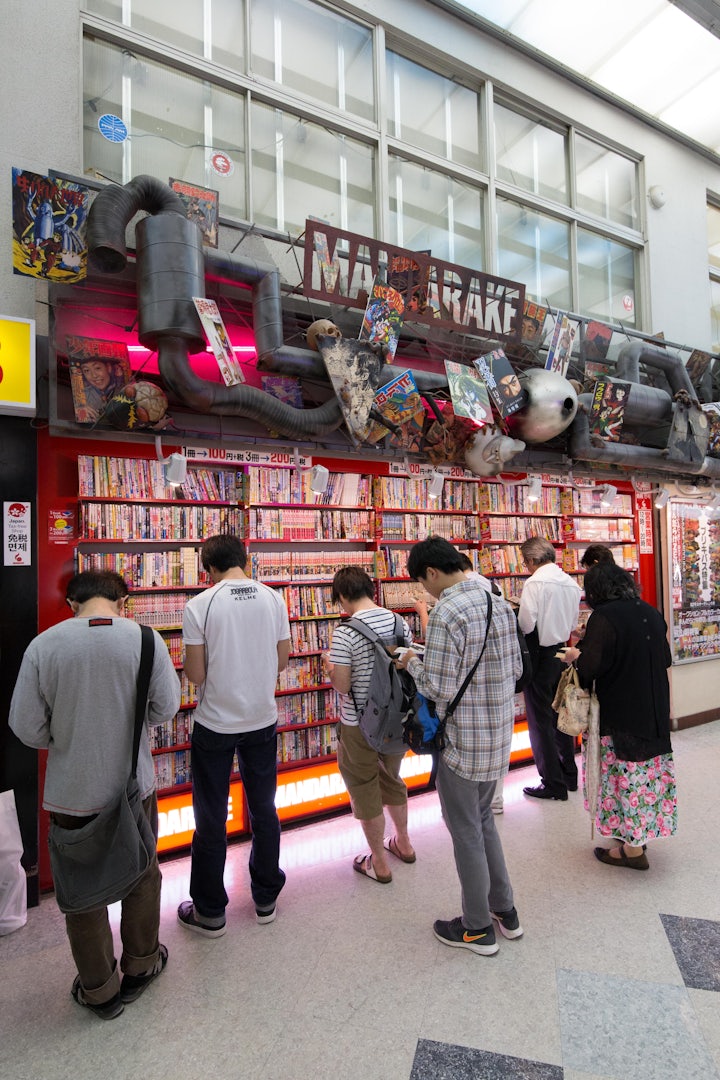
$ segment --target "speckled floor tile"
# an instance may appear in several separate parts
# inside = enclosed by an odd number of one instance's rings
[[[562,969],[558,973],[558,992],[563,1053],[563,1062],[568,1068],[631,1080],[718,1080],[718,1075],[704,1040],[700,1026],[685,988]]]
[[[410,1080],[563,1080],[563,1071],[561,1067],[451,1044],[426,1040],[419,1040]]]
[[[720,992],[720,922],[702,919],[660,914],[661,920],[686,986],[697,989]]]

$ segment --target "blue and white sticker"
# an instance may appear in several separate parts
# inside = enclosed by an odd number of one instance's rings
[[[115,143],[123,143],[127,138],[128,134],[127,127],[120,117],[113,114],[103,114],[98,120],[98,127],[101,134],[106,140]]]

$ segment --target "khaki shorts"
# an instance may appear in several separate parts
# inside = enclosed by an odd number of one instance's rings
[[[350,796],[353,815],[360,820],[370,820],[382,814],[384,805],[404,805],[407,801],[407,788],[399,775],[404,754],[381,754],[370,747],[357,726],[338,723],[338,746],[337,757],[338,767]]]

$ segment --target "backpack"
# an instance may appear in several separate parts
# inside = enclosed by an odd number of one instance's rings
[[[519,693],[523,691],[532,679],[533,668],[531,655],[524,633],[517,624],[517,634],[522,656],[523,670],[515,685],[515,693]]]
[[[406,753],[407,747],[403,740],[403,722],[411,704],[415,691],[414,681],[408,673],[397,669],[387,648],[405,643],[401,617],[395,613],[395,634],[389,638],[380,636],[361,619],[352,618],[346,624],[372,643],[374,657],[369,686],[367,701],[360,709],[351,690],[351,694],[361,732],[370,746],[380,753],[401,754]]]

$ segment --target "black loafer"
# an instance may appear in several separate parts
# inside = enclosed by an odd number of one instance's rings
[[[524,787],[523,792],[526,796],[546,800],[563,801],[567,801],[568,797],[567,790],[560,793],[554,793],[542,784],[535,787]]]

